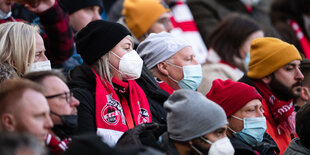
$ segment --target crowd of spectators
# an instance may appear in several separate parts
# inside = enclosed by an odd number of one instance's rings
[[[310,155],[310,38],[310,0],[0,0],[0,155],[61,155],[98,154],[160,155],[164,154],[181,155]]]

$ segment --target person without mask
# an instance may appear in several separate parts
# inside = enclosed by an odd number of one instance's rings
[[[202,73],[201,66],[195,58],[195,55],[190,45],[185,41],[181,39],[177,38],[166,32],[162,32],[158,34],[152,34],[145,40],[138,45],[137,51],[143,60],[146,66],[157,80],[160,87],[171,95],[174,90],[181,89],[187,89],[196,90],[199,85],[200,85],[202,77]]]
[[[274,139],[278,146],[281,154],[283,154],[295,133],[295,115],[293,103],[293,98],[300,97],[302,81],[304,77],[299,68],[302,59],[298,51],[295,46],[287,43],[275,38],[266,37],[253,40],[251,44],[249,68],[249,72],[238,81],[243,82],[255,87],[266,101],[262,103],[264,114],[267,120],[267,133]]]
[[[63,9],[67,12],[69,13],[70,25],[76,32],[80,31],[83,28],[90,22],[95,20],[99,20],[102,19],[100,15],[100,14],[103,10],[103,5],[102,0],[86,0],[88,1],[82,0],[75,0],[74,2],[70,0],[60,0],[60,4]]]
[[[228,128],[229,129],[227,133],[235,149],[235,154],[253,155],[257,155],[256,151],[261,155],[268,155],[280,153],[278,148],[276,144],[273,140],[269,135],[265,133],[267,127],[266,124],[266,119],[263,114],[262,102],[263,100],[261,96],[255,88],[243,83],[239,82],[235,82],[231,80],[222,81],[221,79],[216,79],[218,80],[214,80],[210,91],[206,96],[211,100],[220,105],[224,110],[226,114],[229,123]]]
[[[47,99],[50,110],[50,115],[53,122],[55,126],[49,132],[48,136],[46,138],[46,142],[52,154],[59,154],[65,151],[68,147],[71,142],[70,136],[72,136],[74,131],[78,127],[77,106],[79,105],[79,101],[73,97],[73,93],[69,89],[65,82],[66,80],[64,76],[60,72],[54,71],[42,71],[30,73],[25,75],[24,78],[29,79],[41,85],[45,89],[44,94]]]
[[[120,136],[126,131],[139,124],[152,122],[151,114],[148,101],[144,92],[141,88],[135,81],[141,74],[143,64],[143,60],[139,56],[133,48],[133,41],[129,31],[125,27],[120,24],[101,20],[97,20],[90,23],[79,32],[76,39],[77,50],[85,62],[84,64],[73,69],[70,74],[70,81],[69,85],[74,95],[80,102],[78,109],[78,120],[79,124],[78,133],[94,132],[103,137],[104,142],[111,146],[115,145]]]
[[[1,119],[0,124],[0,132],[16,132],[20,133],[27,132],[36,137],[42,146],[45,146],[45,139],[48,132],[53,126],[53,123],[50,117],[50,109],[48,105],[47,101],[43,94],[43,88],[39,85],[31,81],[24,79],[8,79],[0,84],[0,115]]]
[[[304,76],[304,80],[302,81],[302,85],[301,92],[299,97],[294,99],[294,111],[296,112],[304,105],[310,102],[310,59],[303,59],[300,66],[302,72]]]
[[[149,34],[154,33],[166,32],[170,32],[173,28],[172,24],[170,20],[171,15],[169,13],[170,11],[164,3],[157,0],[124,0],[122,13],[124,17],[123,21],[125,24],[133,34],[136,39],[140,42],[144,40]]]
[[[209,155],[233,155],[234,151],[233,147],[226,135],[227,128],[227,124],[228,124],[224,110],[219,106],[215,103],[208,99],[200,93],[196,92],[192,90],[180,89],[182,90],[176,90],[168,99],[164,104],[164,107],[167,111],[167,121],[169,141],[169,153],[173,154],[188,155],[202,154]]]

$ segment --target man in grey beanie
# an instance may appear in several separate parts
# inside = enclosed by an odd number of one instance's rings
[[[146,67],[150,70],[153,75],[157,80],[160,87],[171,95],[174,90],[181,89],[189,89],[196,90],[200,84],[202,77],[202,71],[200,65],[195,58],[194,52],[191,46],[185,41],[174,36],[166,32],[161,32],[161,33],[149,35],[144,41],[139,44],[137,51],[143,60]]]
[[[176,90],[168,99],[164,104],[164,108],[166,109],[167,113],[167,122],[169,139],[173,144],[171,144],[169,149],[171,154],[176,149],[180,155],[198,154],[221,155],[234,155],[234,149],[226,135],[227,128],[227,124],[228,124],[224,110],[220,106],[208,99],[200,93],[190,90],[182,89],[180,90]]]

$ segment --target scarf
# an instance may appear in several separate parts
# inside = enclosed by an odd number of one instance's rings
[[[298,23],[294,20],[289,20],[289,24],[291,28],[292,28],[295,33],[297,38],[298,38],[299,42],[304,53],[305,57],[309,59],[310,57],[310,45],[309,41],[304,34],[301,29]]]
[[[122,134],[129,129],[130,129],[139,124],[152,122],[150,110],[148,102],[146,96],[144,92],[137,83],[133,80],[129,80],[128,82],[124,82],[115,78],[112,78],[112,82],[117,87],[113,88],[107,81],[102,81],[96,72],[94,72],[96,76],[96,89],[95,98],[96,102],[95,107],[95,111],[97,130],[97,134],[103,137],[103,141],[110,145],[110,146],[114,146]],[[117,91],[121,94],[122,98],[120,100],[116,92]],[[127,98],[130,98],[128,103]]]
[[[260,91],[267,104],[273,118],[278,127],[279,135],[280,133],[279,128],[283,130],[287,130],[292,134],[296,133],[295,132],[295,115],[296,113],[294,111],[293,100],[289,101],[286,101],[278,100],[268,88],[265,84],[260,81],[254,81],[254,82],[256,86]]]
[[[160,88],[165,91],[171,95],[174,91],[174,89],[172,88],[167,84],[163,81],[159,80],[161,79],[156,78],[155,79],[157,82]]]
[[[62,140],[58,139],[58,137],[55,137],[50,134],[47,134],[46,137],[46,141],[45,139],[46,144],[49,149],[51,154],[54,155],[62,155],[68,148],[72,140],[71,138],[66,138]]]

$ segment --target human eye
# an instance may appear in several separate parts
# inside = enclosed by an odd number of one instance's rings
[[[295,68],[291,65],[287,65],[285,68],[285,70],[290,71],[291,71]]]
[[[40,114],[35,115],[35,118],[41,120],[45,118],[45,114],[44,113],[40,113]]]
[[[246,110],[248,112],[254,112],[255,110],[255,108],[251,108]]]
[[[35,60],[39,60],[41,55],[41,52],[37,52],[35,55]]]

